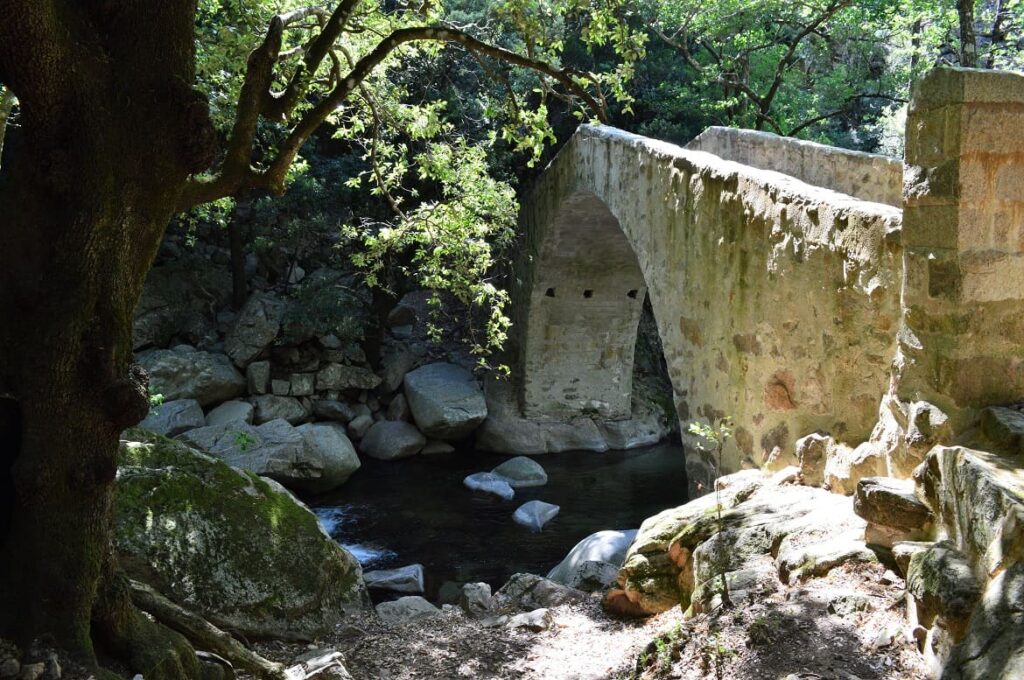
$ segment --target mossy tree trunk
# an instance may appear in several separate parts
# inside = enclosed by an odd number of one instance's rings
[[[20,128],[9,134],[0,183],[0,394],[4,403],[0,439],[5,451],[0,474],[13,492],[0,525],[0,635],[24,641],[43,636],[95,666],[94,635],[112,651],[151,671],[146,677],[189,673],[197,667],[187,651],[167,668],[152,666],[150,652],[180,646],[181,639],[163,635],[132,609],[109,548],[110,507],[119,432],[145,416],[148,406],[144,374],[132,364],[131,319],[145,276],[189,174],[209,165],[212,136],[205,100],[192,90],[195,0],[158,2],[97,2],[62,0],[7,1],[0,29],[0,81],[19,98]]]

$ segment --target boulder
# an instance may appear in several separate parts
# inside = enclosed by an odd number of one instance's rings
[[[827,575],[831,570],[846,564],[870,564],[879,562],[876,554],[871,550],[857,537],[841,536],[832,539],[803,545],[798,541],[783,541],[776,559],[779,570],[779,578],[783,583],[792,584]]]
[[[329,420],[338,422],[347,425],[357,416],[349,405],[336,400],[325,399],[321,399],[314,402],[313,407],[313,412],[316,417],[323,420]]]
[[[217,353],[198,351],[183,347],[172,349],[158,349],[144,351],[137,356],[137,360],[149,374],[149,388],[151,394],[161,394],[168,401],[184,399],[195,399],[204,408],[244,394],[246,390],[246,380],[225,355]]]
[[[467,583],[462,586],[458,602],[463,611],[469,616],[478,618],[492,611],[496,605],[489,583]]]
[[[137,429],[129,431],[121,447],[113,513],[115,544],[122,566],[131,577],[146,582],[182,606],[191,609],[219,627],[250,637],[277,637],[307,639],[328,633],[346,619],[346,611],[368,608],[369,603],[358,562],[323,532],[313,513],[274,482],[231,467],[194,450],[182,442],[168,440]]]
[[[466,487],[472,490],[496,495],[505,500],[511,500],[514,496],[514,491],[506,479],[492,473],[484,472],[472,474],[464,478],[463,483]]]
[[[535,461],[525,456],[519,456],[506,461],[494,468],[491,472],[505,479],[513,489],[541,486],[547,484],[548,478],[542,466]]]
[[[207,413],[205,419],[205,425],[212,426],[235,422],[243,422],[249,424],[253,423],[254,413],[254,408],[252,404],[248,402],[237,400],[233,400],[224,403],[216,407]]]
[[[1017,680],[1024,677],[1024,587],[1024,563],[1017,563],[998,574],[989,584],[969,623],[963,640],[953,648],[952,653],[943,670],[942,680]]]
[[[342,486],[361,465],[360,461],[352,444],[346,435],[344,427],[338,424],[317,424],[309,423],[296,428],[303,438],[310,452],[321,461],[322,468],[320,476],[302,481],[302,488],[312,493],[323,493]]]
[[[450,363],[432,363],[420,367],[406,374],[403,382],[405,395],[413,419],[422,432],[433,438],[449,441],[461,439],[474,430],[487,417],[487,408],[483,393],[477,382],[468,370]]]
[[[1024,481],[1017,458],[960,447],[937,446],[930,451],[924,463],[914,472],[919,491],[936,515],[936,523],[947,535],[957,537],[957,545],[987,573],[994,574],[1017,562],[1024,562],[1024,489]]]
[[[475,433],[475,442],[477,450],[508,454],[540,455],[548,452],[545,434],[537,423],[505,413],[497,413],[491,412]]]
[[[406,421],[410,420],[411,413],[410,413],[407,401],[403,394],[397,394],[388,405],[386,416],[387,420],[399,421]]]
[[[395,353],[387,356],[381,361],[381,381],[376,390],[382,394],[390,394],[401,388],[406,374],[416,366],[418,359],[416,355],[404,348]]]
[[[261,424],[280,419],[285,420],[294,425],[302,422],[308,418],[309,414],[300,401],[296,398],[288,396],[269,394],[253,396],[252,401],[254,408],[254,423]]]
[[[540,632],[548,629],[554,625],[554,617],[548,608],[540,608],[532,611],[519,614],[510,618],[505,625],[509,629],[522,629],[534,632]]]
[[[424,455],[440,455],[452,453],[456,450],[454,446],[446,442],[435,440],[429,440],[423,448],[421,452]]]
[[[178,439],[206,454],[233,466],[272,478],[290,487],[306,490],[308,485],[318,486],[324,471],[324,463],[320,455],[311,449],[300,432],[284,420],[275,420],[256,427],[238,421],[195,429],[179,435]]]
[[[589,593],[605,590],[616,582],[620,565],[613,564],[608,562],[588,560],[578,564],[565,581],[565,585]]]
[[[896,563],[901,575],[905,579],[908,573],[910,561],[914,554],[921,552],[931,547],[932,542],[928,541],[898,541],[893,544],[891,548],[893,559]]]
[[[536,532],[540,532],[544,526],[556,517],[560,510],[559,506],[538,500],[534,500],[526,503],[517,508],[513,515],[513,520],[517,523],[528,528],[532,531]]]
[[[610,448],[599,428],[592,419],[585,417],[579,417],[565,423],[542,423],[541,427],[544,433],[547,452],[558,453],[566,451],[580,450],[600,452],[606,451]]]
[[[980,422],[982,433],[988,441],[1001,450],[1018,455],[1024,455],[1024,410],[1020,407],[1015,408],[994,406],[986,408],[982,411]]]
[[[828,456],[828,451],[832,443],[831,437],[817,433],[813,433],[795,441],[795,453],[801,472],[802,483],[809,486],[821,486],[824,482],[825,467]]]
[[[944,628],[951,633],[955,641],[961,640],[966,633],[969,620],[981,596],[982,589],[966,556],[955,548],[951,543],[943,541],[916,552],[910,558],[906,581],[908,592],[912,595],[917,606],[917,620],[926,627],[930,627],[937,616],[942,618]]]
[[[182,400],[167,401],[151,409],[149,414],[138,426],[142,428],[160,435],[172,437],[191,429],[205,425],[205,419],[199,402],[194,399],[180,399]]]
[[[254,293],[240,311],[234,323],[225,336],[225,351],[236,365],[244,367],[261,354],[277,337],[280,330],[286,307],[284,302],[267,293]]]
[[[246,369],[246,377],[249,393],[253,395],[266,394],[270,387],[270,365],[269,361],[256,361],[249,364]]]
[[[332,362],[320,370],[316,375],[316,389],[321,391],[332,390],[368,390],[374,388],[381,383],[381,378],[368,369],[363,367],[346,365]]]
[[[369,571],[363,574],[367,588],[409,593],[424,593],[424,572],[423,567],[420,563],[392,569]]]
[[[927,537],[932,526],[932,512],[915,494],[913,481],[882,477],[867,477],[858,482],[854,498],[854,512],[868,522],[865,538],[869,544],[890,547],[896,542],[920,540]]]
[[[395,625],[437,617],[442,615],[442,611],[421,596],[405,596],[393,601],[379,603],[376,608],[377,614],[384,623],[390,625]]]
[[[883,449],[872,442],[865,442],[854,449],[840,445],[831,447],[828,453],[824,476],[825,485],[834,493],[850,495],[855,492],[857,483],[864,477],[877,477],[886,475],[885,453]]]
[[[581,540],[573,547],[562,561],[547,574],[548,579],[568,585],[581,566],[587,563],[601,563],[612,564],[618,569],[624,562],[627,550],[637,534],[637,530],[605,530],[594,533]]]
[[[376,423],[367,431],[360,444],[362,452],[369,456],[382,460],[395,460],[409,457],[417,454],[422,449],[426,442],[426,438],[412,425],[405,422],[381,421]]]
[[[496,594],[496,598],[502,605],[507,604],[523,610],[531,611],[540,608],[556,607],[568,603],[579,603],[587,600],[588,595],[583,592],[563,585],[534,574],[524,573],[516,573],[502,586]]]
[[[374,425],[374,421],[371,415],[367,414],[360,414],[353,418],[348,425],[348,432],[354,439],[361,440],[366,434],[369,429]]]
[[[316,376],[311,373],[294,373],[289,377],[290,388],[289,395],[298,397],[314,395],[315,390],[315,384]]]
[[[896,446],[890,456],[894,475],[900,477],[909,477],[913,471],[924,459],[928,451],[936,445],[945,445],[951,443],[954,433],[947,414],[931,403],[924,401],[911,402],[907,408],[907,424],[902,446]]]

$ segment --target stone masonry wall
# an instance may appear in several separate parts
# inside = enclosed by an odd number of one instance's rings
[[[885,156],[837,148],[799,139],[783,137],[767,132],[714,126],[709,128],[689,143],[685,148],[712,153],[722,158],[758,168],[784,173],[813,185],[825,187],[868,201],[873,201],[896,207],[902,207],[903,180],[903,164],[901,160]]]
[[[887,386],[898,321],[901,262],[899,209],[810,185],[789,176],[744,165],[604,127],[583,126],[552,163],[520,215],[528,236],[516,299],[523,411],[532,418],[560,418],[576,410],[623,417],[628,413],[629,371],[644,288],[650,295],[675,392],[676,406],[681,422],[730,415],[740,427],[726,452],[725,469],[756,465],[774,448],[791,449],[795,438],[819,429],[856,444],[869,436]]]

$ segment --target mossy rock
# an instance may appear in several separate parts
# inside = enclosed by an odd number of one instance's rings
[[[314,514],[277,483],[231,467],[185,445],[139,429],[129,431],[121,445],[114,508],[116,546],[123,566],[133,578],[149,583],[170,598],[224,628],[251,637],[306,639],[325,633],[343,620],[346,612],[370,606],[358,561],[324,534]]]

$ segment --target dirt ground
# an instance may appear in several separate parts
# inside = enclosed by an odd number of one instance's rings
[[[678,609],[640,621],[614,619],[604,613],[596,597],[584,603],[551,608],[556,625],[539,633],[487,627],[452,610],[437,618],[390,627],[370,618],[354,621],[327,640],[311,646],[278,644],[260,647],[260,653],[285,663],[313,647],[343,651],[353,680],[459,679],[464,678],[507,680],[659,680],[663,678],[733,680],[924,680],[924,665],[907,635],[902,580],[879,563],[838,567],[827,576],[751,598],[686,620]]]

